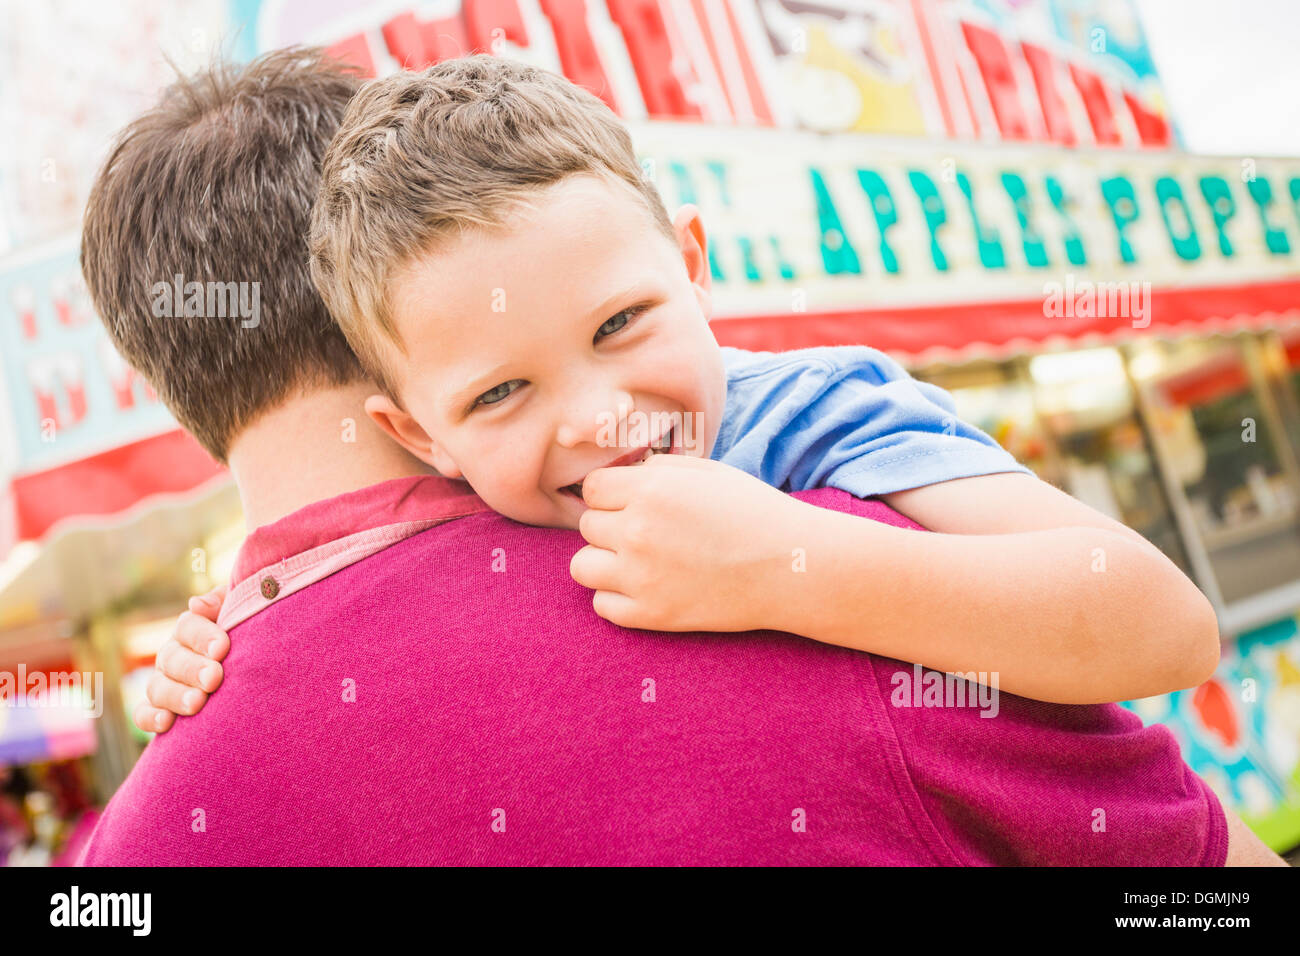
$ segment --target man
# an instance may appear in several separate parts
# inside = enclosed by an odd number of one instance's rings
[[[669,634],[622,630],[595,616],[588,593],[569,578],[568,561],[584,542],[576,533],[523,526],[494,515],[464,485],[431,475],[372,427],[360,409],[371,389],[307,281],[305,238],[319,162],[355,82],[312,54],[288,51],[179,83],[120,139],[93,189],[85,219],[82,269],[119,350],[150,380],[180,421],[233,469],[252,532],[240,553],[221,621],[233,637],[224,686],[201,713],[153,742],[107,808],[83,858],[88,864],[651,863],[1050,863],[1217,864],[1276,861],[1182,762],[1172,737],[1116,707],[1065,707],[1001,696],[996,715],[978,706],[918,706],[923,695],[898,692],[922,673],[904,664],[777,633]],[[181,273],[186,282],[260,282],[261,320],[255,329],[218,317],[157,320],[147,307],[152,283]],[[804,496],[822,505],[905,526],[917,526],[880,504],[821,490]]]

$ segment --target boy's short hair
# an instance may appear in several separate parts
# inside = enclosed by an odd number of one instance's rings
[[[315,49],[293,48],[267,53],[243,67],[220,63],[168,87],[158,104],[121,131],[91,190],[85,213],[81,250],[82,270],[95,305],[121,355],[148,380],[177,419],[218,460],[225,461],[232,438],[264,412],[298,389],[363,381],[364,373],[311,282],[306,241],[321,159],[361,78]],[[154,284],[172,285],[177,274],[181,283],[257,283],[258,311],[255,327],[238,315],[220,317],[159,317]]]
[[[321,185],[311,222],[311,270],[319,291],[367,371],[392,400],[399,402],[392,358],[405,350],[392,318],[389,285],[402,265],[470,228],[495,229],[506,225],[513,210],[529,205],[528,195],[574,174],[589,173],[632,188],[645,203],[656,227],[675,243],[672,222],[653,183],[644,177],[626,127],[601,99],[554,72],[482,52],[444,61],[419,73],[403,72],[368,83],[353,99],[323,162]]]

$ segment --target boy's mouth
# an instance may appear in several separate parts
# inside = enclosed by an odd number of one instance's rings
[[[680,453],[675,443],[676,425],[670,430],[648,446],[633,451],[602,467],[618,467],[639,464],[643,462],[653,455]],[[582,480],[560,488],[561,493],[568,494],[582,501]]]

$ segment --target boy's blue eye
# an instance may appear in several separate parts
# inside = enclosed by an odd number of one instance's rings
[[[626,326],[630,321],[645,311],[646,306],[637,306],[622,311],[604,322],[598,329],[593,341],[597,341],[602,337],[616,333]]]
[[[496,386],[480,395],[475,401],[474,405],[487,405],[499,403],[510,394],[519,386],[524,384],[524,380],[512,380]]]

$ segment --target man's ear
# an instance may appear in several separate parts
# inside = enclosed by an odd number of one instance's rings
[[[365,399],[364,408],[371,419],[396,442],[419,460],[430,465],[445,477],[455,479],[462,478],[462,473],[455,463],[414,418],[385,395],[375,394]]]
[[[711,320],[711,273],[707,252],[707,239],[699,209],[694,204],[686,204],[679,208],[674,217],[673,224],[680,253],[687,268],[687,272],[706,320]]]

